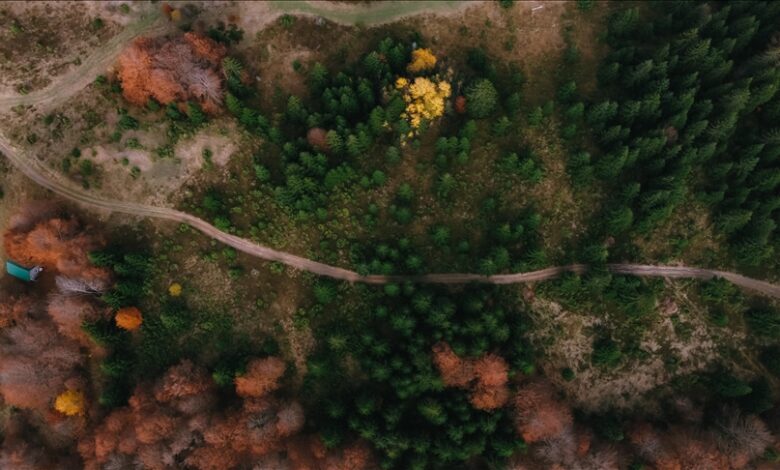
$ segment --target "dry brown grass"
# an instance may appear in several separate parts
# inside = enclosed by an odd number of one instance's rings
[[[111,37],[121,30],[123,24],[134,18],[133,13],[125,15],[120,12],[117,5],[110,5],[105,2],[3,2],[0,6],[0,88],[15,90],[22,86],[29,91],[39,89],[52,82],[52,78],[64,73]],[[102,28],[93,29],[90,24],[98,16],[105,22]]]

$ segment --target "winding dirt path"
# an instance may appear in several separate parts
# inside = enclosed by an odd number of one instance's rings
[[[266,260],[279,262],[297,269],[343,281],[376,284],[410,281],[420,283],[453,284],[480,283],[500,285],[541,281],[555,278],[566,272],[584,273],[588,266],[580,264],[553,267],[531,272],[487,276],[470,273],[436,273],[421,275],[361,275],[353,271],[315,261],[275,249],[223,232],[207,222],[192,215],[172,209],[99,198],[58,180],[39,165],[34,157],[26,157],[24,151],[15,146],[4,137],[0,135],[0,150],[15,167],[36,183],[59,195],[83,205],[134,216],[155,218],[189,225],[210,237],[245,253]],[[741,287],[775,298],[780,298],[780,286],[734,273],[683,266],[664,266],[629,264],[608,264],[608,269],[615,273],[654,277],[710,279],[714,277],[721,277]]]
[[[172,209],[100,198],[75,187],[69,183],[61,180],[41,165],[38,160],[11,142],[4,134],[0,133],[0,150],[13,166],[37,184],[61,196],[85,206],[141,217],[147,217],[187,224],[214,239],[252,256],[266,260],[279,262],[296,269],[339,280],[372,284],[383,284],[408,281],[420,283],[453,284],[479,283],[500,285],[541,281],[555,278],[566,272],[584,273],[588,267],[581,264],[553,267],[531,272],[487,276],[469,273],[436,273],[421,275],[362,275],[350,270],[325,264],[258,244],[221,231],[207,222],[192,215]],[[48,107],[65,101],[92,82],[95,76],[102,72],[112,64],[125,43],[137,35],[166,27],[152,15],[123,31],[77,70],[62,77],[43,90],[24,96],[0,96],[0,112],[21,104]],[[615,273],[655,277],[708,279],[715,277],[721,277],[745,289],[776,298],[780,298],[780,286],[734,273],[683,266],[664,266],[629,264],[608,264],[608,269]]]

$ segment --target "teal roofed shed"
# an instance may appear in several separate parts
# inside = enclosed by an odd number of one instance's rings
[[[38,276],[43,271],[43,267],[37,266],[30,268],[26,268],[15,263],[11,261],[6,261],[6,269],[9,274],[21,280],[29,282],[37,280]]]

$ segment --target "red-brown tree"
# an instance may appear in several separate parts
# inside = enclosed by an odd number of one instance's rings
[[[573,418],[570,408],[564,403],[556,398],[555,391],[549,383],[541,381],[537,381],[522,385],[515,394],[513,401],[515,412],[515,423],[518,432],[526,442],[532,443],[558,436],[570,429],[573,424]]]
[[[144,106],[152,98],[162,104],[196,102],[208,113],[217,113],[221,107],[223,91],[219,72],[222,60],[226,54],[226,48],[209,38],[193,33],[173,38],[137,38],[120,56],[118,66],[118,77],[122,85],[123,95],[127,101],[139,106]]]
[[[48,270],[60,273],[72,278],[96,280],[106,283],[110,275],[107,270],[91,265],[88,256],[90,252],[100,248],[103,244],[102,240],[73,218],[54,217],[37,221],[33,224],[23,224],[7,231],[4,235],[4,249],[9,257],[24,265],[40,265]]]

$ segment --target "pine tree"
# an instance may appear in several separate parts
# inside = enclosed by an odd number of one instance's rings
[[[571,106],[565,111],[564,116],[568,121],[573,122],[579,121],[583,117],[584,113],[584,103],[580,102]]]
[[[602,156],[598,160],[595,169],[596,175],[600,178],[608,181],[617,178],[621,173],[628,159],[629,151],[628,147],[622,146],[610,153]]]
[[[620,11],[616,13],[609,19],[608,30],[611,42],[622,37],[627,37],[635,30],[639,22],[639,11],[635,8],[631,8]]]
[[[318,62],[313,65],[309,75],[309,86],[312,94],[314,95],[318,94],[327,87],[328,81],[328,72],[325,66]]]
[[[345,147],[349,156],[353,157],[357,157],[361,155],[361,145],[357,138],[354,134],[350,134],[347,138],[345,143]]]
[[[236,58],[232,57],[225,57],[222,61],[222,68],[224,73],[227,78],[232,78],[230,77],[239,78],[243,70],[243,66]]]
[[[370,83],[366,79],[361,79],[358,85],[357,93],[359,97],[364,109],[370,109],[374,106],[375,102],[374,92]]]
[[[357,132],[357,139],[359,151],[360,154],[365,154],[369,149],[373,143],[373,139],[369,133],[362,129]]]
[[[538,125],[542,122],[544,116],[541,107],[537,106],[530,111],[527,117],[528,122],[529,126],[534,127]]]
[[[450,196],[452,192],[457,186],[457,182],[453,176],[449,173],[445,173],[439,180],[437,188],[437,194],[441,199],[446,199]]]
[[[493,134],[497,136],[504,136],[509,130],[511,126],[511,122],[506,116],[502,116],[494,123],[493,128]]]
[[[370,113],[368,122],[371,129],[374,135],[378,135],[382,134],[385,130],[385,112],[383,108],[377,106]]]
[[[382,63],[379,55],[375,50],[366,55],[363,61],[363,64],[369,76],[380,77],[383,71]]]
[[[615,236],[621,234],[630,228],[633,221],[633,211],[628,206],[610,211],[607,221],[607,232]]]
[[[618,103],[607,100],[591,107],[587,113],[587,121],[597,132],[603,129],[606,123],[613,119],[618,114]]]
[[[241,113],[239,120],[244,126],[250,129],[253,129],[257,122],[256,115],[252,109],[248,108],[242,108]]]
[[[288,119],[293,122],[298,123],[305,123],[308,113],[301,101],[297,96],[291,95],[288,100],[285,114]]]
[[[242,106],[240,102],[232,93],[228,92],[225,96],[225,103],[227,108],[229,112],[235,116],[240,116],[242,112]]]
[[[557,93],[558,100],[563,103],[567,103],[571,102],[575,98],[577,90],[576,82],[570,81],[562,85],[559,89]]]
[[[187,102],[187,111],[188,117],[191,123],[196,126],[200,126],[202,124],[206,121],[206,117],[201,107],[197,103],[191,102]]]
[[[469,114],[475,118],[484,118],[489,116],[494,110],[497,104],[498,98],[498,93],[492,83],[488,79],[483,79],[476,82],[469,87],[466,92],[467,104],[467,110]]]
[[[521,106],[522,102],[522,98],[520,92],[515,92],[509,95],[504,103],[506,111],[509,116],[514,117],[519,110]]]

